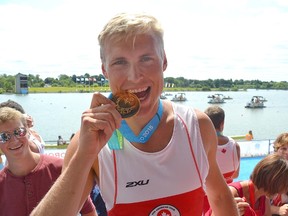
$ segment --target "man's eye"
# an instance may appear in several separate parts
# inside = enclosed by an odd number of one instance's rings
[[[112,65],[124,65],[128,63],[124,60],[117,60],[119,61],[115,61]]]
[[[141,58],[141,61],[144,62],[151,60],[153,58],[146,56],[145,56]]]

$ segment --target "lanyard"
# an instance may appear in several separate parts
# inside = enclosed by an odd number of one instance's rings
[[[129,142],[135,142],[144,144],[144,143],[148,141],[157,128],[160,122],[161,118],[163,114],[163,107],[162,102],[160,99],[157,112],[154,116],[148,123],[141,131],[138,136],[135,135],[125,120],[122,120],[120,128],[115,130],[109,140],[108,143],[109,148],[114,150],[118,150],[123,149],[124,140],[124,136]]]
[[[148,141],[157,128],[159,124],[163,114],[163,107],[162,102],[160,99],[159,102],[157,113],[154,116],[146,125],[141,131],[138,136],[135,135],[125,120],[122,120],[120,129],[119,130],[123,135],[129,142],[135,142],[144,144],[145,143]]]

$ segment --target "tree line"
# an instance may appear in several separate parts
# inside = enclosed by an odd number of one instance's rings
[[[273,81],[247,80],[239,79],[241,80],[223,79],[210,79],[206,80],[186,79],[183,77],[168,77],[164,79],[166,88],[177,89],[183,89],[183,88],[192,90],[205,91],[217,90],[222,91],[237,91],[240,89],[246,90],[247,89],[267,89],[288,90],[288,82],[286,81],[277,82]],[[28,74],[28,86],[31,87],[72,87],[76,85],[85,86],[109,86],[108,82],[102,74],[90,76],[87,72],[85,75],[79,76],[74,75],[70,76],[63,74],[60,75],[56,78],[48,77],[43,80],[39,75]],[[5,74],[0,76],[0,93],[15,93],[15,76]]]

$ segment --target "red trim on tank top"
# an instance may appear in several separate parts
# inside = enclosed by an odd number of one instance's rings
[[[200,173],[197,161],[196,161],[194,152],[192,147],[192,143],[190,135],[189,135],[187,126],[182,118],[177,114],[177,115],[181,121],[183,125],[185,128],[186,135],[187,135],[190,148],[190,149],[194,163],[197,171],[198,175],[199,178],[201,183],[201,187],[203,187],[203,183]]]
[[[113,157],[114,171],[115,175],[114,176],[114,188],[115,186],[114,199],[113,205],[114,207],[116,203],[116,199],[118,194],[118,189],[117,184],[118,180],[117,176],[118,177],[117,173],[116,160],[115,150],[113,150]]]

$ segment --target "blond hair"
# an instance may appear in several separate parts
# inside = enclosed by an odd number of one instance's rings
[[[163,36],[164,32],[160,24],[156,18],[150,15],[144,14],[135,14],[121,13],[112,18],[104,27],[100,33],[98,37],[98,41],[100,46],[100,55],[103,64],[105,61],[104,53],[106,42],[114,42],[127,41],[131,39],[135,41],[137,35],[150,35],[156,39],[157,44],[159,47],[159,53],[162,58],[164,55],[164,43]]]
[[[278,148],[284,147],[282,146],[288,145],[288,133],[283,133],[279,135],[276,139],[273,144],[274,150],[276,152],[280,149]]]
[[[14,120],[20,120],[25,127],[27,127],[27,124],[25,116],[22,113],[15,109],[8,107],[4,107],[0,108],[0,124],[6,123],[7,121]]]

